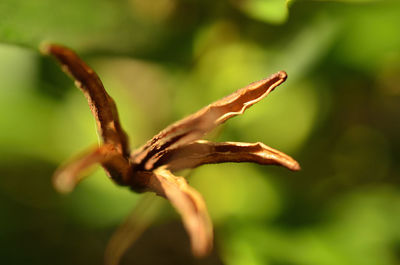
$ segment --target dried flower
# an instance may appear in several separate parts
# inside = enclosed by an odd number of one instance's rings
[[[205,107],[193,114],[169,126],[156,135],[139,149],[131,152],[128,143],[128,138],[120,124],[115,103],[105,90],[97,74],[78,57],[74,52],[67,48],[59,45],[42,45],[42,52],[56,58],[61,65],[63,70],[69,74],[85,95],[97,123],[98,130],[102,140],[101,145],[97,148],[61,167],[54,175],[54,185],[58,191],[66,193],[72,191],[82,177],[80,173],[92,165],[100,163],[110,178],[120,185],[127,186],[137,192],[153,192],[169,200],[182,217],[183,223],[190,236],[193,253],[197,256],[204,256],[211,250],[213,239],[212,226],[203,197],[193,188],[189,186],[186,180],[182,177],[175,176],[172,172],[184,169],[197,167],[204,164],[231,162],[251,162],[267,165],[271,164],[283,166],[291,170],[300,170],[299,164],[289,156],[262,143],[254,143],[226,142],[218,143],[201,140],[203,136],[230,118],[242,114],[245,110],[265,97],[286,79],[287,75],[282,71],[262,80],[253,83],[244,88],[238,90],[232,94]]]

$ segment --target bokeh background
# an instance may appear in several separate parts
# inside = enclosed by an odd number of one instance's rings
[[[61,163],[97,143],[95,124],[83,95],[61,71],[55,62],[40,55],[37,48],[42,41],[56,42],[72,47],[98,72],[108,91],[116,100],[124,128],[130,134],[132,147],[138,147],[166,125],[237,89],[280,70],[288,71],[288,81],[243,115],[232,119],[210,137],[218,141],[264,142],[289,154],[300,162],[303,171],[294,173],[282,168],[244,164],[208,165],[189,172],[190,183],[204,195],[215,226],[215,250],[209,258],[198,261],[191,256],[188,239],[176,214],[167,203],[160,207],[153,225],[128,251],[121,264],[338,265],[379,265],[400,264],[400,10],[399,1],[350,0],[336,1],[232,0],[207,1],[195,0],[76,0],[62,1],[40,0],[1,0],[0,5],[0,253],[1,264],[102,264],[104,250],[111,235],[143,196],[114,185],[99,169],[70,195],[61,196],[52,189],[51,175]]]

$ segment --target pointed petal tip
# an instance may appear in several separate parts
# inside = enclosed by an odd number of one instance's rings
[[[51,50],[54,45],[54,44],[51,43],[47,41],[44,41],[39,44],[39,51],[44,55],[49,55],[51,54]]]
[[[294,171],[298,171],[301,170],[301,167],[297,161],[293,161],[295,162],[290,166],[290,170]]]
[[[287,73],[284,71],[280,71],[276,74],[278,75],[280,79],[285,80],[287,79]]]
[[[193,248],[192,246],[192,252],[195,257],[200,258],[204,258],[208,256],[209,256],[212,251],[212,244],[209,245],[205,247],[200,248],[202,249]]]
[[[57,174],[54,176],[53,177],[53,186],[57,192],[58,192],[62,194],[66,194],[70,193],[74,190],[76,182],[75,184],[73,181],[71,181],[69,177],[62,173],[61,174]]]
[[[51,46],[47,43],[44,42],[39,45],[39,50],[42,54],[47,55],[49,54],[49,46]]]

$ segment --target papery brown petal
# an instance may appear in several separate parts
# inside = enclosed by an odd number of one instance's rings
[[[205,256],[211,251],[213,243],[213,237],[212,224],[203,198],[200,193],[188,185],[187,181],[182,177],[175,176],[168,170],[164,168],[159,168],[154,171],[154,174],[150,180],[148,186],[149,191],[155,192],[159,195],[168,199],[174,207],[180,214],[184,225],[190,237],[193,254],[197,256]]]
[[[216,143],[202,140],[200,140],[174,149],[168,150],[164,152],[160,152],[157,157],[153,157],[147,162],[149,167],[157,168],[158,166],[165,165],[169,170],[173,171],[190,168],[194,168],[204,164],[209,164],[231,162],[252,162],[267,165],[278,165],[283,166],[291,170],[295,171],[300,169],[299,163],[289,156],[260,142],[256,143],[226,142]]]
[[[62,65],[62,69],[74,79],[76,86],[82,90],[86,97],[93,114],[96,120],[99,132],[104,142],[104,143],[113,145],[122,153],[127,157],[129,153],[128,141],[127,137],[120,124],[115,103],[105,90],[103,85],[99,77],[78,55],[68,48],[60,45],[50,44],[43,44],[41,50],[44,54],[51,55]]]
[[[126,251],[128,250],[141,235],[151,224],[156,217],[161,205],[159,200],[163,200],[165,199],[158,198],[152,193],[147,193],[142,197],[133,210],[123,223],[118,228],[113,234],[107,245],[105,253],[105,265],[117,265]]]
[[[286,80],[287,76],[285,72],[281,71],[265,79],[253,83],[243,88],[238,90],[230,95],[207,106],[195,113],[169,126],[155,136],[142,147],[131,155],[133,163],[143,166],[146,161],[159,152],[167,148],[172,149],[184,144],[200,139],[205,134],[230,118],[243,113],[246,109],[259,101],[269,94],[272,90]]]
[[[81,156],[74,159],[61,167],[57,170],[53,176],[53,184],[56,190],[62,193],[68,193],[72,191],[75,187],[83,178],[82,173],[96,164],[105,162],[109,157],[108,153],[114,148],[110,145],[103,145]]]

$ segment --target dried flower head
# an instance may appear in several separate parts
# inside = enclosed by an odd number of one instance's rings
[[[61,65],[63,70],[69,74],[75,81],[76,86],[80,88],[87,98],[92,112],[97,122],[97,126],[102,142],[99,147],[68,163],[57,171],[54,176],[54,185],[58,191],[66,193],[72,191],[82,178],[81,172],[95,164],[100,164],[108,174],[110,178],[120,185],[127,186],[137,192],[153,192],[169,200],[181,216],[185,227],[190,236],[193,253],[197,256],[204,256],[211,250],[213,239],[212,224],[208,214],[206,206],[201,194],[191,187],[183,177],[174,176],[173,172],[184,169],[194,168],[204,164],[231,162],[251,162],[267,165],[279,165],[295,171],[300,169],[299,164],[291,157],[262,143],[251,143],[229,142],[216,143],[200,139],[207,133],[234,116],[242,114],[245,110],[265,97],[279,85],[284,82],[287,76],[285,72],[281,71],[267,78],[253,83],[201,109],[195,113],[167,127],[156,135],[140,148],[131,152],[128,143],[128,138],[120,123],[115,103],[105,90],[102,83],[96,73],[87,65],[71,50],[63,46],[51,44],[42,46],[42,53],[53,56]]]

